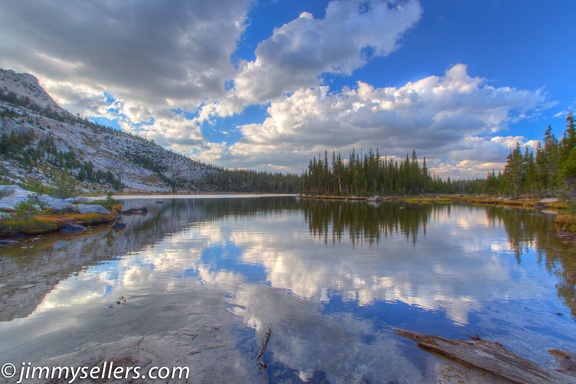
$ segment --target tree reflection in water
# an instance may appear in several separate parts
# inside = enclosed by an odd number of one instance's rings
[[[426,236],[426,229],[431,220],[441,214],[450,215],[452,205],[411,204],[398,202],[372,205],[362,202],[314,200],[303,200],[300,204],[311,235],[327,244],[341,242],[346,236],[353,246],[358,246],[366,242],[370,245],[378,244],[380,240],[394,234],[401,234],[415,245],[419,236]],[[485,210],[487,219],[493,226],[503,225],[506,231],[508,243],[516,258],[518,264],[522,263],[522,255],[529,250],[535,250],[540,264],[543,259],[549,273],[554,275],[558,280],[556,287],[558,295],[571,310],[572,316],[576,319],[576,247],[571,244],[566,244],[560,239],[553,219],[548,215],[532,210],[493,206],[481,207],[468,205],[461,207],[470,211]]]
[[[317,201],[304,200],[301,204],[311,235],[320,239],[326,243],[330,242],[340,242],[347,232],[352,245],[357,245],[365,241],[377,244],[382,237],[386,238],[390,235],[400,233],[405,235],[406,239],[416,243],[418,235],[426,235],[426,227],[433,212],[441,211],[450,211],[450,206],[420,205],[400,203],[369,204],[362,202],[330,201],[321,200]]]

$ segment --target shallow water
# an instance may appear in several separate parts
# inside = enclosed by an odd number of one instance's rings
[[[20,363],[65,354],[89,342],[105,343],[133,335],[162,334],[183,326],[184,318],[200,310],[211,312],[246,361],[255,361],[265,328],[270,326],[272,333],[264,359],[269,368],[261,375],[271,382],[350,382],[362,378],[370,382],[430,382],[436,359],[419,350],[413,343],[399,338],[392,331],[394,327],[454,338],[465,338],[461,331],[499,342],[516,353],[548,366],[552,363],[546,348],[576,350],[575,296],[576,254],[574,245],[566,245],[558,238],[552,217],[534,211],[489,207],[387,203],[375,206],[363,202],[299,201],[293,197],[232,197],[174,198],[124,199],[124,208],[145,204],[150,210],[146,216],[123,216],[128,228],[115,232],[106,227],[95,227],[79,235],[51,235],[0,248],[0,362]],[[126,305],[115,305],[119,296],[127,297]]]

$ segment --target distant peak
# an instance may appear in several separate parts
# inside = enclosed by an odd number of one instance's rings
[[[19,97],[28,97],[33,103],[43,107],[49,106],[49,108],[63,110],[41,86],[37,77],[29,73],[18,73],[11,69],[0,69],[0,92],[6,93],[13,92]]]

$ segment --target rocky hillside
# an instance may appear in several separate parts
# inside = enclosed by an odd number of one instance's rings
[[[222,170],[171,152],[142,138],[95,124],[72,114],[60,107],[45,91],[34,76],[0,69],[0,184],[12,183],[49,185],[59,178],[68,177],[87,193],[113,189],[134,191],[169,191],[174,189],[192,191],[214,191],[223,189],[215,181],[221,179]]]
[[[98,192],[112,190],[134,192],[152,191],[161,192],[173,191],[208,192],[276,192],[295,193],[299,191],[300,179],[297,175],[275,174],[245,170],[228,170],[204,164],[167,150],[145,139],[93,123],[72,114],[60,107],[45,91],[33,75],[0,69],[0,184],[17,183],[27,186],[51,186],[52,190],[73,185],[76,192]]]

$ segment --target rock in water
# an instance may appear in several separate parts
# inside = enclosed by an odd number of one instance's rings
[[[82,225],[76,223],[72,221],[66,221],[60,231],[64,233],[70,233],[82,231],[86,229],[86,227]]]
[[[121,222],[121,217],[112,224],[112,228],[115,229],[122,229],[126,228],[126,224]]]
[[[139,215],[143,215],[147,214],[149,208],[139,205],[123,211],[120,213],[128,215],[136,214]]]

